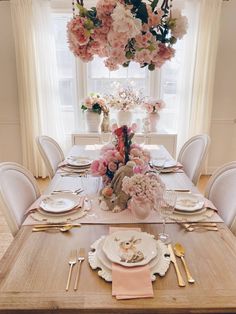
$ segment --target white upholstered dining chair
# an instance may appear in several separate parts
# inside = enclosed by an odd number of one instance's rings
[[[38,146],[39,151],[44,161],[46,167],[48,171],[50,178],[54,176],[58,166],[60,162],[61,162],[65,159],[64,154],[61,148],[57,142],[52,138],[47,136],[39,136],[35,138]]]
[[[13,236],[15,236],[21,225],[24,219],[24,215],[29,206],[40,196],[40,192],[36,180],[30,172],[30,171],[18,164],[13,162],[4,162],[0,164],[0,207]]]
[[[177,161],[178,160],[183,166],[183,168],[185,172],[192,182],[196,185],[200,176],[202,168],[204,164],[208,151],[210,143],[210,139],[208,135],[206,134],[201,134],[203,135],[198,135],[191,138],[184,144],[179,153]]]
[[[217,208],[219,212],[219,214],[222,218],[227,226],[236,234],[236,161],[234,161],[224,165],[215,171],[212,176],[209,180],[206,187],[205,196],[212,201]]]

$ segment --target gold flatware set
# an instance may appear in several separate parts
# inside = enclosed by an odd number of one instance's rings
[[[51,231],[55,231],[66,232],[72,229],[72,228],[81,227],[81,224],[71,224],[65,223],[67,224],[48,224],[34,225],[33,229],[32,227],[32,232],[38,232]]]
[[[197,222],[195,223],[181,223],[181,224],[185,229],[185,230],[190,232],[195,231],[217,231],[219,230],[217,224],[212,222]]]
[[[195,281],[192,276],[186,262],[184,257],[185,255],[185,250],[183,246],[179,243],[176,243],[172,249],[172,244],[168,244],[168,248],[170,253],[170,259],[173,264],[175,268],[178,284],[181,287],[185,287],[186,285],[184,280],[182,276],[177,263],[176,256],[180,258],[183,264],[184,269],[186,273],[187,279],[189,283],[193,284]]]
[[[82,263],[85,259],[85,250],[82,248],[81,248],[78,253],[78,250],[72,250],[70,254],[69,260],[69,264],[70,268],[69,267],[69,272],[66,285],[66,291],[70,290],[69,289],[72,275],[73,267],[77,264],[75,281],[74,286],[74,290],[75,292],[78,288],[78,284],[80,275],[81,265]]]

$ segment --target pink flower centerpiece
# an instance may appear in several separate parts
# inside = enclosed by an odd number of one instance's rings
[[[102,176],[104,184],[109,184],[114,176],[115,172],[129,161],[134,161],[137,167],[135,171],[139,172],[143,171],[147,167],[150,160],[150,153],[137,144],[132,144],[132,138],[134,134],[133,129],[126,126],[121,127],[116,129],[113,132],[116,137],[116,145],[110,144],[104,146],[101,151],[102,156],[97,160],[93,160],[91,167],[91,171],[94,176]]]
[[[159,175],[153,172],[149,172],[145,173],[138,173],[131,177],[126,177],[123,179],[122,190],[131,197],[129,204],[129,207],[132,213],[138,218],[143,219],[147,217],[150,213],[152,209],[157,210],[159,206],[159,203],[163,196],[165,189],[165,185],[161,180]]]
[[[87,62],[92,60],[94,56],[105,57],[105,66],[110,70],[117,70],[119,65],[128,66],[131,61],[139,63],[141,67],[147,66],[149,70],[153,70],[162,66],[166,61],[171,59],[175,53],[173,46],[186,32],[188,23],[186,17],[181,15],[180,10],[172,9],[168,0],[156,1],[158,0],[150,0],[148,4],[143,0],[98,0],[95,7],[88,9],[84,7],[83,0],[77,0],[78,13],[67,25],[68,40],[71,51],[83,61]]]

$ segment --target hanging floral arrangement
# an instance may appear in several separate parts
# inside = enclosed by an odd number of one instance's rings
[[[69,46],[71,51],[83,61],[86,62],[93,60],[94,55],[105,58],[105,66],[110,70],[117,70],[121,64],[126,68],[133,61],[139,63],[141,67],[146,67],[150,70],[161,67],[166,61],[171,59],[175,53],[174,45],[178,39],[181,39],[186,32],[188,23],[186,17],[181,14],[180,10],[172,8],[172,0],[149,0],[149,4],[141,0],[98,0],[96,6],[89,9],[85,8],[82,0],[74,0],[73,5],[74,17],[68,22],[67,29]],[[77,14],[74,12],[78,10]]]

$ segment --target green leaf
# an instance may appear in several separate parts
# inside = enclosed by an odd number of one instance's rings
[[[84,111],[88,109],[85,105],[84,107],[84,104],[82,104],[81,109]]]
[[[141,0],[131,0],[131,3],[136,7],[137,7],[141,4]]]
[[[151,4],[152,11],[154,11],[159,1],[160,0],[153,0]]]
[[[148,14],[147,10],[146,5],[145,3],[141,3],[137,9],[136,13],[136,17],[140,19],[142,19],[140,20],[144,23],[147,23],[148,21]]]

